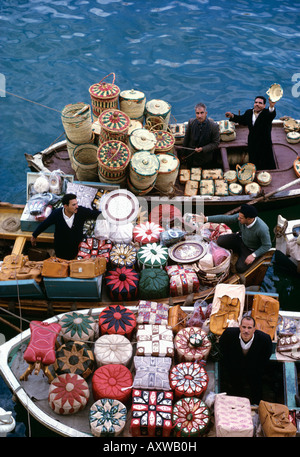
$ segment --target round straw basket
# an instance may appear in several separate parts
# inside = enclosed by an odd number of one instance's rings
[[[97,150],[97,146],[92,144],[81,144],[76,147],[73,152],[73,169],[75,170],[78,181],[98,181],[98,171]]]
[[[99,137],[99,142],[102,143],[112,140],[127,143],[128,137],[128,131],[130,123],[130,118],[126,114],[119,110],[111,109],[103,112],[99,117],[99,122],[101,129]]]
[[[97,152],[98,160],[98,174],[101,182],[112,182],[119,183],[125,180],[126,176],[126,169],[129,164],[131,154],[129,149],[127,145],[119,141],[108,141],[100,145]]]
[[[154,183],[155,183],[160,165],[160,163],[156,155],[152,154],[148,151],[140,151],[135,153],[132,157],[130,161],[129,170],[129,178],[131,183],[133,187],[141,191],[142,190],[153,188]]]
[[[230,268],[231,255],[229,255],[221,264],[215,267],[209,269],[201,270],[198,263],[196,267],[194,263],[193,266],[195,270],[200,282],[204,285],[215,285],[223,281],[227,278],[229,274]]]
[[[169,132],[162,130],[156,130],[153,132],[156,137],[157,142],[156,140],[155,152],[156,154],[163,153],[173,154],[174,152],[175,139],[173,135]]]
[[[146,103],[145,116],[146,123],[149,118],[159,118],[161,122],[162,126],[161,130],[167,130],[169,122],[171,110],[171,105],[163,100],[153,99]]]
[[[86,143],[90,141],[92,136],[92,126],[91,109],[89,105],[85,103],[78,103],[66,105],[62,111],[61,116],[62,121],[66,135],[72,143],[77,144],[81,144]]]
[[[149,188],[145,189],[138,189],[133,186],[129,178],[127,178],[127,186],[129,190],[137,196],[142,196],[147,194],[154,188],[155,182],[154,180],[154,183]]]
[[[74,170],[74,162],[73,155],[74,149],[80,144],[76,144],[70,141],[70,140],[66,135],[66,139],[67,149],[71,165],[71,166]],[[91,140],[83,144],[94,144],[95,139],[95,135],[93,131],[92,134]]]
[[[104,110],[111,109],[117,109],[120,90],[118,86],[114,84],[115,78],[115,73],[111,73],[104,77],[100,82],[90,86],[89,91],[91,98],[92,110],[94,118],[97,119]],[[103,82],[109,75],[113,75],[113,79],[112,83]]]
[[[173,191],[176,180],[179,170],[180,163],[179,159],[175,156],[170,154],[156,154],[156,157],[159,159],[160,165],[157,178],[155,187],[161,192],[165,193],[169,193]]]
[[[256,172],[256,166],[251,163],[247,163],[241,166],[239,164],[237,165],[236,166],[238,181],[239,179],[240,184],[245,185],[252,182],[254,180]]]
[[[141,121],[143,120],[146,100],[145,93],[132,89],[130,90],[126,90],[121,92],[119,98],[120,109],[125,113],[132,119],[135,119]]]
[[[151,132],[148,130],[144,128],[141,128],[133,130],[129,137],[129,145],[130,149],[133,154],[139,151],[148,151],[152,153],[154,153],[156,145],[156,137],[153,132]]]

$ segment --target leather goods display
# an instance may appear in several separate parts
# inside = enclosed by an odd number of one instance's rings
[[[251,316],[255,319],[256,323],[256,328],[270,335],[271,339],[273,340],[275,335],[279,314],[279,301],[273,297],[265,295],[258,294],[254,296],[252,307]]]
[[[180,437],[192,437],[204,435],[208,430],[211,423],[211,413],[208,407],[201,399],[193,397],[187,397],[179,400],[174,404],[173,409],[172,419],[174,430],[174,435]]]
[[[106,334],[97,339],[94,346],[94,352],[96,363],[98,367],[109,364],[121,364],[125,366],[129,365],[131,361],[133,353],[133,349],[132,345],[128,339],[124,335],[116,334]]]
[[[168,319],[168,325],[172,327],[173,333],[176,335],[178,331],[185,327],[186,325],[186,319],[188,318],[188,314],[184,311],[182,309],[179,304],[174,306],[170,307]]]
[[[160,238],[160,235],[164,230],[165,229],[158,224],[154,222],[145,221],[147,222],[143,223],[142,223],[135,226],[133,230],[133,240],[142,244],[152,243],[154,242],[158,242]]]
[[[130,430],[133,437],[145,436],[156,437],[154,436],[165,437],[169,437],[172,430],[172,407],[173,393],[171,392],[148,390],[142,390],[134,389],[132,396],[132,418],[130,426]]]
[[[120,364],[109,364],[98,368],[94,373],[92,379],[92,390],[95,401],[99,400],[101,398],[108,398],[118,400],[125,404],[130,399],[132,388],[133,379],[130,370],[126,367]]]
[[[137,298],[138,292],[138,288],[140,276],[133,268],[117,267],[118,268],[113,268],[107,271],[105,278],[105,282],[110,296],[112,300],[117,301],[129,300],[133,300]]]
[[[172,328],[166,325],[145,324],[143,325],[138,325],[137,333],[136,356],[146,356],[169,357],[174,357],[174,352],[173,335]]]
[[[224,394],[217,394],[215,398],[214,411],[216,430],[216,437],[252,437],[254,430],[251,412],[251,406],[248,398],[242,397],[231,396]]]
[[[94,237],[87,237],[82,240],[79,246],[77,257],[78,260],[82,259],[86,259],[98,257],[104,257],[108,261],[110,256],[110,252],[112,248],[112,243],[110,240],[98,239]],[[97,227],[98,220],[96,224]]]
[[[171,391],[169,380],[169,373],[172,361],[171,357],[161,357],[139,356],[134,356],[134,364],[136,372],[134,379],[133,386],[135,388],[142,389]]]
[[[140,247],[137,253],[137,257],[140,268],[162,268],[166,266],[169,256],[167,247],[155,242],[151,243],[148,243]]]
[[[134,314],[131,310],[127,308],[122,305],[110,305],[100,312],[99,319],[99,327],[102,335],[105,334],[120,334],[126,336],[129,340],[136,327],[136,318]]]
[[[287,406],[282,404],[268,402],[261,400],[259,404],[258,411],[260,421],[265,436],[270,437],[291,437],[296,435],[297,429],[294,424],[290,421],[289,416],[289,410]]]
[[[178,332],[174,339],[175,353],[177,362],[190,362],[204,360],[208,357],[211,347],[211,342],[208,337],[206,332],[200,328],[196,327],[186,327]]]
[[[150,300],[149,299],[154,300],[169,297],[169,292],[170,288],[169,283],[169,278],[167,272],[158,268],[146,268],[141,271],[138,289],[140,299]]]
[[[99,334],[99,330],[98,323],[93,317],[76,311],[75,311],[64,314],[63,317],[58,321],[61,326],[61,334],[64,341],[70,341],[68,340],[86,342],[93,341],[97,338]]]
[[[95,258],[86,259],[78,260],[71,260],[69,264],[70,271],[69,276],[75,278],[93,278],[101,275],[105,273],[107,261],[104,257],[97,257]]]
[[[122,402],[112,399],[104,398],[98,400],[91,406],[89,414],[89,419],[91,431],[93,436],[100,437],[111,437],[118,436],[123,430],[126,424],[127,410],[126,406]]]
[[[56,377],[52,382],[49,389],[48,400],[50,406],[56,414],[67,415],[74,414],[83,409],[86,405],[90,396],[89,388],[87,382],[79,375],[72,373],[68,373]]]
[[[68,277],[69,275],[69,261],[55,257],[51,257],[43,261],[43,263],[42,276],[47,277],[61,278]]]
[[[173,265],[175,266],[166,267],[166,270],[170,278],[170,295],[175,296],[186,295],[190,293],[197,292],[200,284],[197,275],[193,269],[189,268],[179,265]]]
[[[21,254],[11,254],[13,255],[8,255],[4,257],[1,267],[0,274],[0,281],[4,281],[13,280],[17,279],[17,274],[19,271],[25,264],[28,261],[28,257]]]
[[[16,279],[21,280],[29,279],[33,279],[38,283],[42,281],[42,275],[43,261],[29,261],[29,260],[25,262],[25,263],[21,268],[17,270],[16,275]]]
[[[85,379],[92,373],[94,369],[95,361],[93,352],[88,345],[82,342],[78,341],[71,341],[71,340],[60,346],[56,353],[56,359],[53,367],[55,372],[57,376],[67,373],[74,373],[81,376]]]
[[[243,313],[245,297],[245,285],[225,284],[218,284],[216,287],[212,305],[212,309],[210,317],[210,331],[216,335],[222,335],[223,331],[229,326],[238,326],[242,317]]]
[[[155,324],[168,325],[168,320],[169,304],[165,303],[158,303],[154,301],[146,300],[140,300],[138,307],[137,324]]]
[[[293,335],[289,336],[284,336],[279,338],[277,344],[277,348],[276,346],[277,351],[285,357],[289,357],[293,359],[298,360],[300,359],[300,340],[299,336]]]
[[[174,393],[176,399],[184,397],[202,397],[207,388],[209,380],[209,377],[204,367],[201,363],[193,362],[185,362],[173,366],[170,372],[170,385]]]
[[[133,245],[129,244],[120,243],[116,243],[113,247],[110,253],[110,263],[115,267],[122,267],[133,268],[136,262],[137,258],[137,250]]]

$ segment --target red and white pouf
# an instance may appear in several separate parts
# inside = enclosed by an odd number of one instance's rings
[[[139,242],[140,244],[144,244],[158,242],[160,238],[160,235],[164,230],[165,229],[158,224],[154,222],[145,221],[147,222],[143,223],[142,223],[135,226],[133,230],[133,241],[135,242]]]
[[[170,385],[174,393],[175,398],[178,399],[184,397],[201,397],[206,390],[208,385],[209,379],[208,375],[204,367],[200,364],[196,362],[184,362],[174,366],[170,371]]]
[[[209,354],[211,347],[211,342],[208,337],[206,332],[199,327],[186,327],[178,332],[174,339],[175,355],[177,359],[177,363],[181,362],[198,361],[202,359],[206,360]]]
[[[132,374],[128,368],[120,364],[109,364],[98,368],[94,373],[92,379],[92,390],[95,401],[101,398],[108,398],[118,400],[123,403],[127,402],[131,395],[133,382]]]
[[[81,376],[73,373],[66,373],[55,378],[50,385],[49,389],[48,400],[50,406],[56,414],[66,415],[73,414],[83,409],[86,405],[90,396],[88,384]]]
[[[190,437],[201,436],[207,432],[211,423],[211,413],[208,407],[201,399],[193,397],[186,397],[179,400],[174,404],[172,418],[174,430],[174,435],[180,437]]]

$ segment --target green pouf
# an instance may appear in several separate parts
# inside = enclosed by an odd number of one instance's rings
[[[140,274],[139,289],[139,299],[154,299],[165,298],[169,297],[170,293],[169,278],[167,272],[158,268],[147,268],[142,270]]]

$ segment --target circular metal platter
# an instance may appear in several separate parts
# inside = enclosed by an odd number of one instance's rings
[[[182,241],[169,248],[169,255],[172,260],[179,263],[191,263],[197,261],[205,255],[207,251],[207,243],[203,242],[193,241]]]

